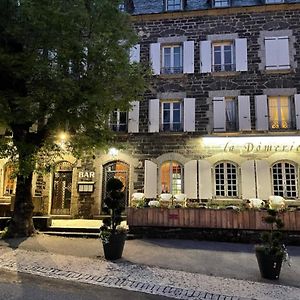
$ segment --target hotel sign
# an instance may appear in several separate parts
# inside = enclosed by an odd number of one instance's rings
[[[296,136],[260,137],[205,137],[201,139],[200,146],[204,152],[223,152],[228,153],[251,154],[262,154],[283,152],[300,153],[300,137]]]

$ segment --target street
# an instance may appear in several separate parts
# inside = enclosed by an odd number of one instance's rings
[[[83,300],[95,300],[93,299],[110,300],[116,299],[121,300],[127,300],[131,299],[140,300],[151,300],[168,299],[168,298],[161,296],[135,292],[114,288],[107,288],[99,286],[69,281],[48,278],[22,273],[14,273],[1,270],[0,285],[0,300],[20,299],[29,300],[29,299],[40,300]]]

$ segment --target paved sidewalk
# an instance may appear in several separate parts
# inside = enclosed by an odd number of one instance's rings
[[[180,299],[282,299],[293,300],[300,299],[300,247],[290,247],[289,250],[292,255],[292,268],[284,266],[281,275],[281,279],[276,282],[261,280],[253,250],[253,245],[249,245],[209,242],[174,240],[131,240],[126,242],[123,258],[115,262],[108,262],[104,260],[102,246],[99,240],[93,239],[79,239],[48,236],[41,234],[25,240],[15,239],[6,241],[0,240],[0,268],[39,275],[112,287],[116,287]]]

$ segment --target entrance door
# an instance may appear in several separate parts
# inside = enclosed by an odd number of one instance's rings
[[[53,188],[51,208],[51,214],[56,215],[70,215],[71,199],[72,193],[71,195],[72,187],[72,170],[73,168],[70,162],[65,161],[57,164],[54,174],[53,181]]]
[[[101,207],[101,212],[105,214],[105,209],[104,200],[107,195],[106,186],[109,179],[113,178],[117,178],[122,181],[123,185],[124,185],[123,190],[125,193],[125,202],[126,208],[128,205],[128,197],[129,175],[129,165],[123,162],[119,161],[115,161],[107,164],[103,166],[103,175],[104,173],[103,179],[103,183]]]

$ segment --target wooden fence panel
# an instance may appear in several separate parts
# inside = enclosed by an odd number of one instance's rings
[[[211,228],[236,229],[261,230],[265,230],[270,228],[270,225],[264,223],[262,219],[267,213],[263,211],[248,210],[239,212],[232,210],[194,209],[196,208],[178,208],[174,209],[160,208],[127,208],[127,222],[129,226],[146,226],[169,227]],[[285,226],[284,230],[295,231],[300,231],[300,211],[292,211],[288,212],[284,212],[282,216]]]

